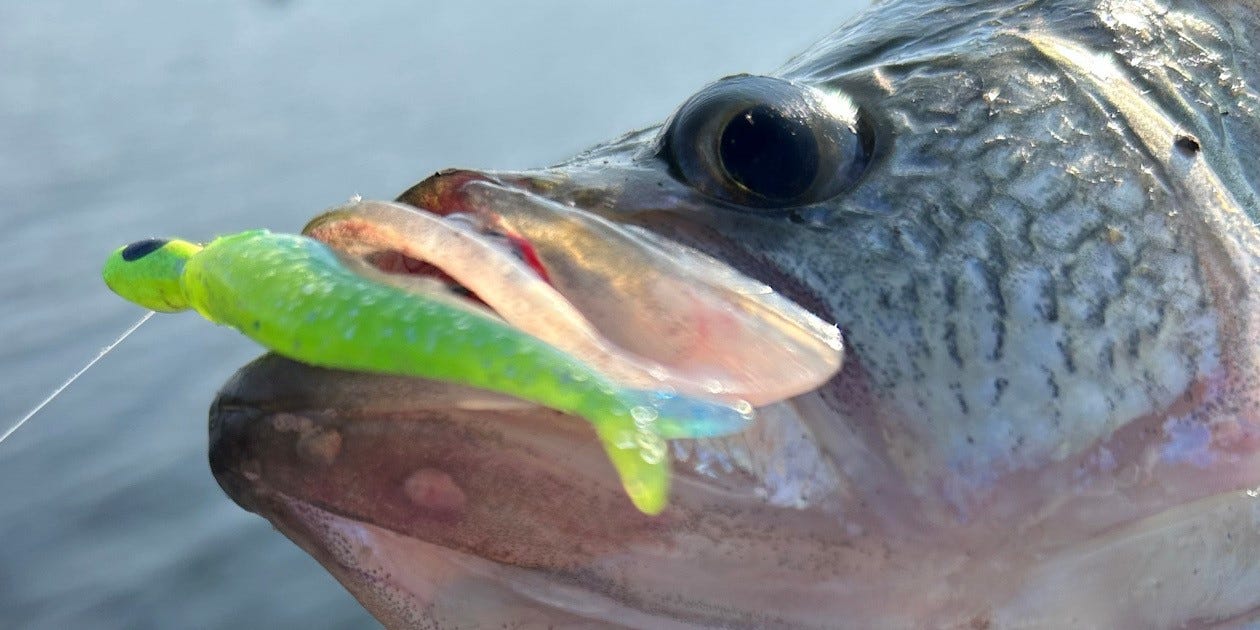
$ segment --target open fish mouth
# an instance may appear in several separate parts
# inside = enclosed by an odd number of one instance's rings
[[[611,574],[592,581],[596,562],[641,543],[662,552],[660,533],[734,499],[756,508],[766,497],[737,470],[720,481],[684,468],[676,475],[669,507],[659,517],[647,517],[631,506],[589,423],[509,396],[421,379],[321,369],[269,354],[243,369],[224,388],[211,413],[211,466],[222,487],[242,506],[264,515],[317,558],[366,604],[394,590],[405,605],[382,617],[404,627],[449,614],[424,607],[465,600],[439,597],[413,580],[441,580],[428,572],[451,554],[569,581],[576,592],[601,593],[610,607],[623,582]],[[312,219],[303,233],[325,243],[374,280],[426,295],[461,301],[583,359],[616,383],[643,389],[669,389],[707,398],[767,405],[817,389],[840,369],[842,350],[838,328],[722,262],[644,229],[631,228],[481,174],[441,175],[423,208],[404,203],[354,202]],[[410,579],[397,570],[384,577],[371,570],[374,544],[388,538],[447,557],[414,560]],[[348,527],[377,541],[359,548],[366,556],[340,554]],[[674,460],[688,447],[679,445],[668,455]],[[489,593],[489,579],[475,589]],[[448,592],[467,592],[467,583]]]
[[[770,404],[817,388],[839,369],[842,357],[838,329],[768,290],[746,291],[750,282],[719,262],[651,236],[650,232],[635,234],[599,217],[520,191],[474,179],[461,187],[463,203],[434,213],[401,204],[360,201],[315,218],[303,232],[333,248],[353,271],[415,294],[459,301],[465,306],[482,305],[494,316],[586,364],[593,374],[563,370],[545,375],[522,374],[531,369],[533,349],[506,347],[459,319],[443,336],[467,349],[458,354],[468,360],[521,362],[518,367],[504,366],[504,377],[523,386],[499,389],[545,405],[552,402],[527,393],[536,378],[558,379],[565,391],[591,386],[632,401],[604,415],[575,408],[559,397],[555,409],[581,414],[595,423],[634,503],[648,513],[656,513],[665,502],[669,476],[662,461],[667,439],[720,436],[744,429],[755,405]],[[703,262],[685,266],[664,252],[670,246],[677,257]],[[579,309],[557,286],[584,300]],[[401,317],[389,327],[417,328]],[[441,361],[418,354],[414,361]],[[646,308],[650,317],[635,317]]]
[[[445,205],[422,208],[398,203],[360,202],[330,211],[311,221],[303,232],[381,272],[376,279],[419,292],[436,290],[486,308],[519,329],[583,360],[617,382],[640,389],[668,389],[688,394],[767,404],[815,389],[838,371],[843,355],[838,328],[718,261],[642,230],[633,231],[595,215],[479,177],[465,176],[457,191],[446,191]]]
[[[269,354],[242,369],[222,391],[211,412],[211,466],[222,487],[242,506],[266,516],[315,557],[385,621],[405,627],[438,618],[515,620],[554,587],[526,596],[512,590],[556,578],[572,584],[573,593],[602,593],[608,621],[634,607],[615,604],[625,583],[614,575],[597,576],[593,566],[640,543],[669,556],[658,534],[734,499],[755,507],[765,498],[737,472],[720,481],[688,469],[676,478],[669,508],[657,517],[645,516],[630,505],[588,422],[507,396],[423,379],[321,369]],[[455,174],[436,179],[442,190],[421,208],[404,203],[354,202],[311,220],[303,233],[325,243],[376,281],[475,307],[586,361],[615,382],[638,388],[666,388],[703,397],[768,405],[819,388],[841,367],[842,348],[837,327],[713,258],[642,229],[632,229],[482,175]],[[408,549],[410,570],[387,570],[376,563],[392,553],[376,547],[388,539]],[[470,589],[496,603],[496,612],[442,609],[466,601]],[[500,567],[474,579],[451,565],[466,566]],[[590,619],[590,613],[560,608],[547,615]],[[516,566],[521,574],[506,583],[490,578]],[[382,602],[383,593],[395,593],[396,602]],[[656,614],[643,609],[635,614],[647,620]],[[354,536],[373,539],[357,546]]]

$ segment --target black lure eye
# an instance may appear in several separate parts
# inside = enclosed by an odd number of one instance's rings
[[[743,206],[759,208],[790,208],[829,199],[852,186],[867,166],[872,145],[869,131],[859,118],[857,107],[841,93],[828,93],[775,78],[743,75],[724,79],[705,88],[683,104],[668,125],[664,142],[665,155],[676,175],[706,195]]]
[[[124,261],[131,262],[140,259],[165,245],[170,240],[153,238],[134,242],[125,247],[121,252],[121,256]]]

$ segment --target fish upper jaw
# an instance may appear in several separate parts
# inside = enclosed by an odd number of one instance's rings
[[[816,389],[841,367],[844,347],[838,327],[715,258],[649,230],[611,220],[560,195],[550,197],[561,178],[552,172],[530,176],[453,171],[436,175],[403,196],[409,203],[357,202],[329,211],[310,222],[303,233],[326,243],[342,255],[375,279],[407,289],[419,278],[433,278],[489,309],[515,327],[579,359],[620,384],[637,389],[675,391],[687,395],[763,405]]]

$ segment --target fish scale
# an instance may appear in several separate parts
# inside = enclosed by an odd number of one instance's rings
[[[846,195],[843,209],[893,208],[870,216],[837,212],[832,227],[863,246],[837,249],[822,237],[799,235],[786,247],[772,240],[764,249],[775,264],[801,266],[824,296],[889,407],[897,410],[898,466],[926,490],[936,485],[941,468],[959,471],[967,490],[956,497],[960,507],[988,491],[993,468],[1033,468],[1089,445],[1138,415],[1168,406],[1214,358],[1215,316],[1206,306],[1191,253],[1175,244],[1189,232],[1180,219],[1150,209],[1176,205],[1156,172],[1131,171],[1127,165],[1144,157],[1133,136],[1103,111],[1064,95],[1084,90],[1052,62],[1029,59],[1014,46],[1007,52],[957,50],[929,65],[882,66],[882,77],[897,89],[872,99],[879,115],[894,116],[898,123],[897,150],[886,156],[881,178]],[[831,87],[857,92],[868,88],[841,68],[829,67]],[[949,156],[954,168],[948,178],[923,170],[922,156]],[[939,44],[976,36],[968,22],[933,34]],[[1062,128],[1064,119],[1090,136],[1063,142],[1041,130]],[[789,75],[819,77],[820,70],[801,66]],[[1022,36],[1013,28],[990,36],[1018,41]],[[1141,340],[1132,353],[1128,341],[1135,329]],[[1044,422],[1012,423],[1012,418],[1044,418]],[[1011,313],[1012,305],[1043,304]],[[912,299],[880,299],[880,294]]]

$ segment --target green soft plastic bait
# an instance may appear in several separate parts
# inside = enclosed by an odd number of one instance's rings
[[[592,423],[633,504],[644,513],[657,514],[667,505],[669,486],[667,439],[713,437],[741,431],[752,420],[752,409],[745,404],[726,404],[665,392],[623,388],[571,356],[491,316],[440,295],[419,294],[370,278],[321,242],[306,237],[258,230],[221,237],[204,246],[180,240],[150,239],[115,250],[102,269],[105,283],[122,297],[155,311],[170,312],[193,309],[211,321],[232,327],[271,350],[304,363],[331,368],[414,376],[469,385],[510,395],[584,418]]]

